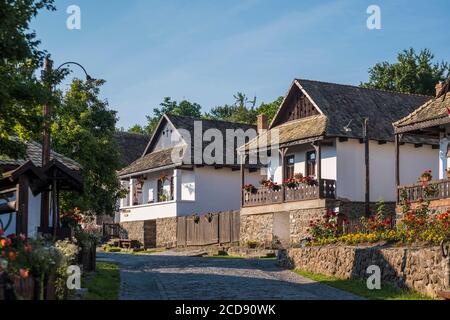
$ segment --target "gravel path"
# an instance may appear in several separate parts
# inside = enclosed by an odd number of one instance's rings
[[[276,261],[271,260],[227,259],[192,257],[166,254],[160,255],[134,255],[107,253],[98,253],[98,260],[108,260],[116,262],[120,265],[121,283],[120,299],[129,300],[152,300],[167,299],[174,300],[178,299],[183,300],[195,299],[204,300],[240,299],[249,300],[253,299],[257,300],[320,299],[332,300],[359,299],[357,296],[313,281],[281,268],[276,265]]]

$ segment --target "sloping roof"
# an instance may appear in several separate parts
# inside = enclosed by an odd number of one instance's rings
[[[150,137],[146,135],[136,133],[124,132],[119,131],[114,134],[114,138],[117,144],[119,152],[122,165],[124,167],[129,165],[136,160],[141,157],[146,147]]]
[[[450,108],[450,94],[444,94],[427,102],[410,114],[394,123],[394,125],[398,131],[402,131],[402,129],[408,130],[409,128],[414,129],[415,126],[423,124],[422,128],[423,127],[434,126],[432,125],[439,124],[435,121],[443,120],[447,122],[450,122],[448,111]]]
[[[422,95],[400,93],[396,92],[364,88],[356,86],[338,84],[307,80],[296,79],[300,86],[310,97],[328,119],[326,131],[326,136],[339,136],[353,138],[362,138],[363,134],[362,126],[363,118],[368,117],[369,119],[368,135],[370,139],[391,141],[395,138],[392,123],[414,111],[417,107],[431,99],[431,97]],[[347,131],[343,128],[352,120],[349,126],[352,131]]]
[[[170,149],[165,149],[153,152],[146,155],[138,159],[123,169],[118,173],[119,176],[123,176],[131,174],[164,167],[165,167],[177,164],[173,161],[172,156],[173,152],[176,152],[176,148],[168,148]]]
[[[268,146],[271,145],[271,141],[272,137],[277,140],[280,145],[294,141],[300,141],[304,139],[316,138],[324,135],[327,125],[327,117],[320,115],[316,115],[287,122],[281,125],[277,126],[258,136],[258,138],[251,141],[245,145],[245,150],[253,150],[258,148],[258,140],[260,144],[267,143]]]
[[[6,167],[11,168],[20,166],[30,161],[37,167],[42,167],[42,145],[34,141],[29,141],[26,145],[26,151],[24,159],[12,159],[5,157],[0,159],[0,167]],[[75,161],[54,151],[51,151],[50,160],[56,159],[57,160],[72,170],[80,170],[82,166]]]

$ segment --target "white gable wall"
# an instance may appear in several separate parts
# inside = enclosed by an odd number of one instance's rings
[[[183,141],[182,140],[176,129],[170,124],[166,122],[163,126],[163,128],[160,133],[156,140],[153,150],[150,152],[158,151],[156,150],[161,150],[173,147],[181,143]]]
[[[337,142],[337,155],[338,159],[337,166],[337,197],[344,198],[354,201],[364,201],[365,197],[365,171],[364,144],[355,139],[350,139],[345,142]],[[370,201],[378,201],[381,197],[386,201],[396,201],[395,184],[395,145],[391,141],[381,145],[374,141],[370,141],[369,147],[370,153]],[[438,150],[432,149],[431,146],[425,145],[419,149],[410,144],[400,145],[400,180],[401,184],[411,184],[416,182],[420,174],[426,169],[430,169],[437,174],[438,166]]]
[[[210,166],[195,168],[196,191],[195,210],[196,213],[201,214],[211,212],[231,210],[236,210],[240,209],[241,193],[241,185],[240,171],[238,170],[233,171],[229,168],[216,169]],[[250,173],[247,169],[245,172],[245,184],[251,184],[258,186],[261,179],[260,170]]]

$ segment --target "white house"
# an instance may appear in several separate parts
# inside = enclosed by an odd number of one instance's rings
[[[127,190],[127,196],[120,201],[120,223],[127,232],[130,239],[137,239],[147,245],[169,245],[176,235],[176,217],[195,214],[199,215],[222,211],[239,210],[241,203],[241,185],[240,166],[236,152],[237,148],[256,135],[256,127],[247,125],[213,120],[205,120],[165,114],[161,119],[141,158],[119,172],[123,187]],[[170,230],[164,230],[165,237],[172,239],[149,244],[154,240],[147,240],[144,229],[154,221],[173,225]],[[260,177],[256,166],[246,166],[246,183],[256,184]],[[234,147],[227,145],[226,138],[228,131],[237,133]],[[249,138],[238,145],[244,134],[250,134]],[[216,147],[211,160],[207,154]],[[156,233],[163,233],[162,229],[158,227]],[[227,158],[227,149],[233,155]],[[220,137],[211,138],[211,135],[220,135]]]
[[[439,140],[439,152],[433,155],[433,165],[428,168],[432,170],[433,180],[430,182],[436,186],[435,194],[429,195],[430,203],[430,207],[438,211],[446,211],[450,206],[450,172],[449,170],[450,164],[448,160],[449,156],[450,126],[450,94],[448,94],[450,83],[450,79],[447,83],[441,82],[436,85],[436,96],[415,110],[410,114],[394,123],[396,137],[396,141],[400,143],[406,139],[417,137]],[[423,192],[422,183],[411,184],[409,180],[404,180],[403,177],[397,177],[397,184],[400,190],[414,206],[420,199],[424,197]],[[411,159],[402,154],[404,149],[400,149],[396,163],[397,171],[401,172],[408,169],[410,165]],[[414,157],[425,157],[421,152]]]
[[[396,197],[395,158],[396,148],[392,123],[406,115],[431,98],[427,96],[405,94],[338,84],[295,79],[265,135],[269,137],[277,135],[280,143],[272,151],[266,177],[281,186],[285,180],[300,174],[311,178],[313,182],[300,184],[290,188],[286,186],[274,191],[262,186],[257,186],[257,190],[245,193],[241,217],[241,230],[252,230],[240,236],[245,241],[250,239],[262,241],[270,240],[275,236],[285,241],[295,242],[307,235],[309,221],[320,216],[325,208],[333,209],[355,218],[374,208],[375,203],[381,199],[387,202],[388,208],[394,212]],[[435,160],[439,153],[436,140],[420,137],[404,138],[399,148],[401,161],[408,164],[401,167],[399,174],[403,183],[414,183],[422,171],[428,169],[437,170],[439,164]],[[239,150],[249,155],[259,152],[255,139]],[[259,232],[255,225],[266,225],[266,234]]]

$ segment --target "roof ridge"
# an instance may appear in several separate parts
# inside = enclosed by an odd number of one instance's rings
[[[177,115],[170,113],[166,113],[166,115],[170,118],[171,116],[190,119],[201,121],[220,122],[224,123],[242,125],[254,127],[256,127],[256,125],[249,124],[240,122],[236,122],[218,119],[214,119],[202,118],[190,116],[181,115]]]
[[[321,81],[317,80],[305,79],[296,78],[295,80],[300,81],[298,82],[305,81],[314,82],[319,83],[336,85],[362,89],[367,90],[383,92],[388,93],[405,95],[410,96],[415,96],[433,98],[433,97],[434,96],[415,93],[400,92],[398,91],[384,89],[370,88],[355,85],[338,83],[332,82]]]
[[[441,96],[433,98],[427,101],[412,112],[403,118],[393,123],[394,126],[401,126],[403,122],[404,122],[412,118],[418,113],[431,104],[437,100],[442,98],[442,94]],[[436,116],[431,119],[437,119],[443,117],[442,115],[436,115]],[[445,101],[445,98],[442,100]]]

